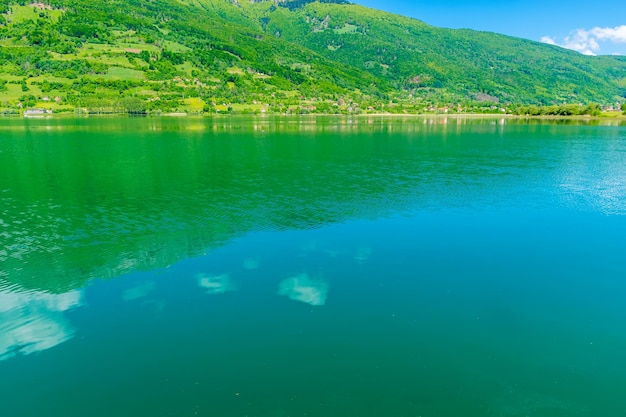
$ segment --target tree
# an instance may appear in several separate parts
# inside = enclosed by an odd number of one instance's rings
[[[146,105],[145,101],[141,100],[140,98],[134,97],[124,97],[120,102],[121,105],[128,114],[146,114]]]
[[[601,111],[601,107],[599,104],[595,103],[591,103],[584,107],[582,114],[587,114],[592,116],[596,116],[600,115]]]

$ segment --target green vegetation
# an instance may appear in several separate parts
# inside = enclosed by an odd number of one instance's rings
[[[584,115],[597,116],[601,114],[601,107],[597,104],[590,104],[585,106],[572,104],[563,104],[565,105],[539,106],[534,105],[526,106],[520,106],[513,109],[514,113],[519,115],[542,116],[573,116]]]
[[[602,108],[594,103],[617,110],[626,99],[626,57],[590,57],[549,45],[490,33],[437,28],[416,20],[334,0],[241,1],[229,0],[166,0],[152,1],[56,0],[30,4],[24,1],[0,0],[0,112],[17,112],[33,107],[77,113],[146,112],[329,113],[387,112],[391,113],[458,112],[538,114],[592,114]]]

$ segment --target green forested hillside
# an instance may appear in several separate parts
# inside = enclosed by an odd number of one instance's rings
[[[341,0],[270,0],[54,0],[38,3],[0,0],[0,110],[13,113],[36,107],[58,111],[143,113],[147,111],[226,112],[303,112],[420,111],[447,107],[455,111],[472,107],[497,108],[525,104],[611,104],[624,101],[626,94],[626,57],[589,57],[557,47],[491,33],[437,28],[415,20],[354,5]]]

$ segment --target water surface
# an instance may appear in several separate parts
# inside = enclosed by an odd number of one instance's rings
[[[626,244],[626,126],[492,119],[360,118],[77,119],[0,120],[0,416],[242,416],[622,416],[626,414],[626,303]]]

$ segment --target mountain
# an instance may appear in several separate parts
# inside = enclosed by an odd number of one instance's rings
[[[472,106],[495,107],[519,104],[614,103],[626,98],[626,57],[612,56],[589,57],[551,45],[492,33],[437,28],[420,21],[351,4],[343,0],[89,0],[55,0],[33,3],[0,0],[0,108],[9,113],[30,107],[97,112],[194,111],[251,111],[258,112],[315,111],[322,112],[395,110],[418,111],[438,105],[453,108]]]

